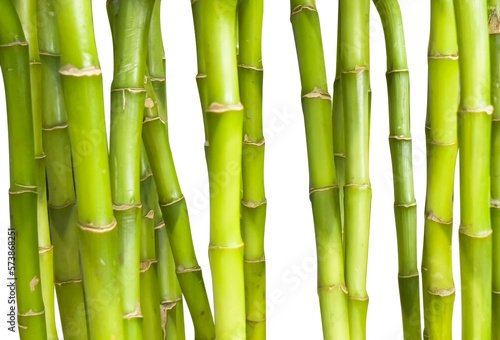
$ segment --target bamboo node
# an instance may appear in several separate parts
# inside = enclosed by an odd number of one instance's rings
[[[263,138],[259,140],[251,140],[249,136],[246,133],[244,136],[243,143],[247,145],[261,146],[265,144],[265,139]]]
[[[110,92],[129,92],[134,94],[137,93],[143,93],[147,91],[143,88],[115,88],[110,90],[112,91]]]
[[[36,60],[32,61],[30,61],[29,64],[32,65],[41,65],[41,62]]]
[[[402,207],[406,208],[415,207],[417,206],[417,203],[415,202],[411,202],[413,203],[396,203],[395,202],[394,207]]]
[[[334,153],[335,158],[336,157],[340,157],[345,158],[345,153],[341,153],[338,152]]]
[[[79,69],[73,65],[67,64],[60,69],[59,72],[61,75],[77,77],[90,76],[99,76],[103,73],[102,72],[100,68],[96,66],[87,67],[82,69]]]
[[[162,77],[150,77],[150,81],[153,82],[165,82],[166,80],[166,78]]]
[[[498,14],[498,10],[496,6],[489,6],[488,9],[489,14],[488,17],[489,34],[500,34],[500,23]]]
[[[167,207],[175,204],[176,203],[181,201],[184,200],[184,196],[182,196],[169,202],[165,203],[160,202],[160,207]]]
[[[263,205],[265,205],[267,204],[267,200],[265,199],[261,201],[257,201],[243,200],[241,202],[242,205],[248,208],[257,208]]]
[[[144,217],[144,218],[153,219],[155,214],[153,209],[152,209],[147,212],[147,213]]]
[[[410,137],[408,137],[404,135],[390,135],[389,138],[389,140],[393,139],[401,141],[410,141],[413,139]]]
[[[246,318],[246,321],[253,324],[258,324],[266,322],[266,318],[261,319],[257,320],[253,320]]]
[[[450,288],[427,290],[428,293],[435,296],[439,296],[443,297],[450,296],[455,294],[455,288],[453,287],[451,288]]]
[[[240,111],[244,108],[242,104],[240,103],[234,104],[230,104],[228,105],[215,102],[212,102],[206,110],[207,113],[223,113],[235,111]]]
[[[196,75],[196,79],[200,79],[207,78],[207,75],[203,73],[199,73]]]
[[[113,204],[113,210],[118,211],[124,211],[134,209],[140,209],[142,208],[142,204],[139,202],[140,203],[126,204]]]
[[[204,147],[209,147],[209,141],[207,140],[205,140],[204,145]]]
[[[352,70],[344,70],[343,69],[342,74],[358,74],[367,71],[368,73],[369,69],[368,67],[363,67],[357,66]]]
[[[490,207],[493,208],[497,209],[500,208],[500,200],[496,199],[491,199],[490,202]]]
[[[241,63],[237,65],[239,66],[238,67],[252,70],[260,72],[262,72],[265,70],[261,67],[257,67],[250,65],[242,63]]]
[[[293,9],[291,13],[291,18],[295,15],[299,13],[304,10],[312,11],[313,12],[317,12],[317,10],[313,4],[302,4],[304,5],[299,5],[294,8]]]
[[[179,274],[183,274],[193,272],[197,272],[202,270],[200,266],[198,265],[197,265],[193,267],[187,268],[181,265],[176,268],[176,273]]]
[[[406,275],[398,274],[398,278],[404,279],[409,278],[419,277],[419,273],[417,272],[415,273],[414,273]]]
[[[441,142],[433,140],[429,140],[428,143],[428,144],[438,146],[453,146],[458,144],[458,142]]]
[[[18,327],[22,329],[27,330],[28,328],[29,327],[24,325],[18,324]]]
[[[329,93],[317,87],[314,87],[313,91],[310,92],[302,96],[302,98],[319,99],[331,101],[331,97]]]
[[[141,310],[140,303],[138,300],[137,304],[136,309],[133,311],[124,315],[123,314],[123,319],[126,320],[128,320],[136,318],[143,318],[142,312]]]
[[[492,290],[492,293],[498,295],[500,294],[500,291],[498,291]]]
[[[315,193],[318,192],[333,190],[337,189],[340,187],[337,185],[331,185],[333,186],[329,186],[314,188],[310,188],[309,190],[309,194],[310,196]]]
[[[453,224],[453,219],[447,220],[445,220],[438,216],[432,211],[427,211],[425,217],[428,220],[436,222],[440,224],[451,225]]]
[[[68,124],[67,122],[62,124],[49,127],[42,127],[42,131],[50,131],[62,129],[68,128]]]
[[[387,71],[386,74],[387,75],[394,73],[408,73],[409,71],[409,69],[405,68],[407,69],[396,69]]]
[[[244,262],[247,263],[261,263],[266,262],[266,259],[264,254],[263,256],[257,259],[244,259]]]
[[[56,205],[52,204],[49,202],[48,201],[47,206],[53,209],[62,209],[76,204],[76,200],[71,200],[61,205]]]
[[[464,114],[467,113],[476,113],[480,114],[481,113],[485,113],[488,115],[492,115],[494,110],[494,108],[492,105],[488,105],[490,106],[475,108],[466,108],[460,107],[458,111],[458,113]]]
[[[115,219],[113,219],[112,223],[109,224],[104,226],[97,226],[89,224],[85,225],[78,223],[79,226],[82,231],[87,231],[95,233],[103,233],[111,231],[116,227],[117,223]]]
[[[59,57],[62,56],[58,53],[54,53],[49,51],[44,50],[40,50],[39,53],[39,55],[44,56],[55,57]]]
[[[81,283],[84,281],[81,279],[74,279],[70,280],[66,280],[62,281],[55,280],[54,284],[55,283],[58,286],[66,285],[67,284]]]
[[[344,188],[355,187],[361,189],[371,189],[371,185],[369,184],[363,184],[353,183],[349,183],[344,185]]]
[[[166,125],[166,123],[160,116],[154,117],[148,117],[146,116],[143,121],[143,124],[145,124],[156,121],[157,120],[158,120],[165,125]]]
[[[39,254],[41,254],[49,252],[53,250],[53,245],[52,245],[48,247],[39,247]]]
[[[209,250],[222,249],[236,249],[244,247],[244,243],[239,243],[241,244],[229,245],[226,246],[218,245],[209,244]]]
[[[347,287],[343,284],[334,284],[334,285],[318,287],[318,292],[325,291],[332,291],[340,289],[341,290],[346,294],[348,294],[348,291]]]
[[[39,312],[36,312],[30,309],[28,312],[24,313],[18,313],[18,316],[21,317],[37,316],[44,315],[45,313],[45,311],[43,310]]]
[[[141,177],[140,181],[142,182],[153,176],[154,175],[150,172],[145,175],[146,176]]]
[[[492,229],[487,230],[476,233],[472,233],[468,230],[470,230],[472,226],[467,225],[463,225],[461,224],[459,228],[459,233],[465,236],[476,239],[482,239],[487,238],[492,235],[493,231]]]
[[[428,59],[443,59],[458,60],[459,58],[458,54],[449,54],[433,53],[429,53],[428,55]]]
[[[367,296],[348,296],[349,301],[350,300],[361,301],[369,301],[369,297]]]
[[[9,195],[15,195],[27,193],[37,194],[38,193],[37,188],[36,186],[32,188],[23,188],[20,190],[14,190],[10,189],[9,191]]]
[[[35,291],[36,287],[40,281],[40,279],[36,276],[34,276],[32,280],[30,282],[30,291],[33,292]]]
[[[148,259],[146,260],[141,260],[140,263],[140,271],[141,273],[145,272],[150,269],[151,265],[158,262],[157,261],[156,259]]]
[[[0,45],[0,48],[6,47],[21,46],[28,46],[28,42],[24,41],[14,41],[9,43]]]
[[[46,154],[45,153],[41,153],[43,154],[37,155],[35,157],[36,160],[41,160],[46,158]]]
[[[163,222],[159,223],[161,224],[156,225],[154,229],[157,230],[161,229],[165,227],[165,223]]]

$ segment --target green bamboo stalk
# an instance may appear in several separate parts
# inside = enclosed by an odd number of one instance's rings
[[[245,277],[246,333],[248,339],[266,339],[266,270],[264,248],[264,235],[267,203],[264,190],[264,151],[265,143],[262,126],[263,65],[261,48],[263,11],[263,0],[241,0],[238,5],[238,36],[239,42],[238,65],[238,75],[241,101],[244,107],[242,163],[242,184],[243,192],[241,210],[241,226],[243,240],[245,244],[244,253],[244,273]]]
[[[339,197],[343,244],[345,247],[344,232],[344,195],[343,190],[345,183],[345,144],[344,121],[344,116],[342,94],[342,83],[341,78],[342,74],[341,69],[341,31],[342,11],[341,9],[343,0],[338,0],[338,18],[337,41],[337,46],[336,73],[333,87],[332,106],[333,144],[334,142],[334,159],[339,189]]]
[[[319,18],[314,0],[291,0],[291,20],[294,33],[302,87],[302,105],[305,123],[309,170],[310,194],[314,220],[318,263],[318,292],[320,304],[324,339],[349,339],[349,331],[347,303],[347,291],[344,278],[344,263],[339,197],[339,191],[334,160],[331,99],[328,93],[326,74]]]
[[[428,55],[428,98],[426,132],[427,138],[427,192],[425,214],[424,244],[422,262],[422,278],[425,328],[423,337],[431,339],[452,339],[452,321],[455,292],[452,267],[453,201],[455,167],[458,147],[457,136],[457,114],[459,102],[459,71],[458,50],[453,0],[432,0],[431,5],[431,24]]]
[[[155,213],[154,208],[158,201],[156,193],[155,185],[144,148],[141,148],[141,186],[142,218],[141,245],[141,264],[140,268],[141,284],[141,308],[143,316],[143,339],[159,340],[164,339],[161,322],[160,303],[160,289],[157,270],[158,262],[156,254],[155,235]],[[175,340],[176,336],[171,338]]]
[[[17,316],[20,339],[47,339],[44,305],[40,280],[40,267],[38,250],[37,221],[38,197],[37,192],[38,172],[35,157],[35,145],[32,112],[29,47],[24,35],[23,28],[15,9],[8,0],[0,0],[0,62],[6,91],[7,115],[9,142],[10,188],[9,192],[10,202],[11,232],[15,239],[15,248],[14,253],[8,255],[15,257],[15,273],[9,274],[16,277],[15,281],[17,298]]]
[[[142,316],[140,304],[141,297],[140,290],[140,255],[142,216],[140,189],[140,152],[143,114],[146,95],[144,85],[148,36],[154,0],[122,0],[108,2],[108,13],[113,32],[114,52],[114,77],[111,89],[111,132],[110,155],[111,187],[114,212],[118,225],[120,278],[122,294],[122,307],[125,339],[142,339]]]
[[[149,75],[146,85],[147,93],[145,116],[143,124],[143,139],[156,184],[162,214],[165,221],[166,229],[175,262],[177,276],[193,320],[195,331],[195,339],[215,339],[215,333],[212,315],[210,308],[201,270],[196,258],[192,239],[186,202],[180,188],[176,173],[169,142],[167,120],[166,87],[164,52],[160,21],[160,2],[156,1],[150,27],[148,59]],[[166,245],[166,240],[160,241],[160,248]]]
[[[209,253],[212,275],[214,296],[216,337],[221,340],[246,338],[246,326],[243,258],[243,244],[240,231],[241,179],[243,108],[240,102],[236,50],[236,23],[237,1],[206,0],[200,2],[200,15],[203,19],[200,26],[202,49],[205,61],[206,79],[206,99],[205,122],[208,134],[207,142],[210,149],[208,156],[210,196],[210,240]]]
[[[419,280],[417,260],[417,207],[414,193],[412,159],[412,144],[410,122],[410,84],[403,25],[400,8],[397,0],[373,0],[381,19],[385,35],[387,60],[387,82],[389,101],[389,112],[390,132],[389,141],[392,159],[395,203],[394,207],[398,245],[398,255],[399,269],[398,276],[404,335],[404,339],[421,339]]]
[[[54,245],[54,276],[64,339],[87,339],[87,330],[82,278],[80,270],[78,243],[78,233],[76,204],[67,117],[63,100],[59,73],[60,63],[60,56],[59,41],[56,25],[54,0],[39,0],[38,5],[38,36],[40,55],[42,66],[42,103],[41,101],[43,142],[46,155],[46,171],[48,187],[48,209],[50,221],[50,232],[52,241]]]
[[[45,316],[47,332],[47,338],[53,340],[58,339],[55,321],[54,294],[53,249],[51,242],[48,218],[46,181],[45,170],[45,156],[42,139],[42,121],[41,102],[42,98],[41,67],[40,56],[38,46],[37,17],[37,2],[33,0],[17,0],[12,2],[16,8],[20,20],[29,46],[30,68],[32,107],[35,149],[35,155],[37,166],[38,207],[37,211],[38,217],[38,240],[41,282],[43,298],[45,309]]]
[[[491,219],[493,234],[493,261],[492,314],[492,339],[496,340],[500,340],[500,325],[497,321],[500,317],[500,24],[499,20],[500,12],[500,0],[488,0],[489,10],[490,55],[491,63],[491,94],[492,104],[494,108],[492,125],[491,160]]]
[[[369,62],[369,17],[370,1],[366,0],[343,1],[341,12],[341,63],[345,137],[345,148],[346,159],[345,164],[344,211],[345,236],[346,278],[347,288],[349,292],[349,319],[351,339],[366,339],[366,319],[368,304],[368,296],[366,290],[367,260],[369,237],[371,201],[371,187],[369,174],[370,91]]]
[[[89,336],[93,340],[108,339],[123,340],[123,327],[118,266],[118,236],[112,206],[104,110],[102,79],[94,37],[91,3],[83,0],[59,0],[57,4],[58,27],[61,44],[61,67],[60,71],[65,104],[67,110],[77,196],[78,200],[78,223],[80,227],[80,250]]]
[[[462,339],[491,339],[492,287],[492,235],[490,215],[490,167],[491,127],[493,108],[491,104],[490,64],[489,51],[488,16],[486,1],[454,0],[457,25],[461,93],[458,117],[458,138],[460,154],[460,194],[461,202],[460,209],[461,223],[459,233],[462,297]]]

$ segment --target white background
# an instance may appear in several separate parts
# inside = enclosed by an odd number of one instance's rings
[[[268,210],[266,230],[267,286],[268,307],[267,322],[269,339],[322,339],[319,305],[316,290],[316,257],[312,215],[308,194],[308,171],[304,127],[300,102],[300,83],[293,35],[289,17],[289,5],[286,1],[266,0],[263,33],[264,91],[264,120],[266,143],[265,175]],[[208,187],[203,145],[204,139],[203,126],[195,80],[196,70],[196,55],[190,1],[164,1],[162,12],[162,25],[166,51],[170,138],[180,183],[188,203],[195,246],[210,297],[212,289],[207,250],[209,239],[209,220]],[[396,234],[393,213],[393,189],[388,137],[387,93],[385,79],[386,63],[383,31],[376,9],[372,4],[371,19],[371,86],[373,91],[371,127],[370,170],[373,191],[368,278],[367,286],[370,299],[367,329],[368,339],[403,339],[398,291]],[[429,25],[429,1],[401,0],[400,4],[404,22],[411,82],[411,100],[414,178],[418,208],[418,234],[419,268],[421,259],[425,194],[425,149],[424,126],[426,108],[427,62],[427,49]],[[8,200],[8,145],[3,84],[0,89],[0,159],[4,160],[0,166],[0,259],[0,298],[0,333],[3,339],[17,339],[18,335],[7,332],[6,232],[9,225]],[[93,1],[95,31],[101,65],[103,72],[107,114],[109,125],[109,90],[113,72],[111,39],[104,1]],[[337,1],[317,0],[322,30],[330,94],[334,78],[337,28]],[[454,337],[460,336],[460,284],[458,253],[458,234],[455,229],[453,240],[455,279],[457,290],[454,319]],[[186,309],[186,339],[193,339],[192,324]],[[456,189],[455,220],[458,221],[459,193]]]

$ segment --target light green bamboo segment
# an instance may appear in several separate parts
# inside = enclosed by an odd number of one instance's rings
[[[141,263],[140,267],[141,283],[141,308],[143,316],[143,339],[160,340],[164,338],[162,330],[160,307],[160,289],[157,269],[158,263],[156,254],[155,235],[155,212],[154,208],[158,200],[155,185],[149,165],[145,154],[145,150],[141,148],[141,186],[142,218],[141,245]],[[173,340],[177,338],[172,337]]]
[[[404,339],[421,339],[419,279],[417,260],[417,208],[414,193],[412,157],[412,144],[410,122],[410,84],[403,26],[400,8],[397,0],[373,0],[381,18],[386,42],[387,62],[387,80],[389,103],[389,112],[390,132],[389,141],[392,159],[394,191],[395,200],[394,205],[398,246],[398,255],[399,269],[398,276],[403,323]]]
[[[210,150],[208,155],[210,196],[210,239],[209,254],[211,266],[214,298],[216,338],[221,340],[246,338],[246,321],[243,258],[243,244],[240,231],[241,179],[243,109],[240,99],[238,81],[236,32],[237,0],[202,0],[200,4],[200,15],[203,19],[200,26],[202,49],[205,61],[207,101],[205,121],[208,136],[207,140]]]
[[[344,217],[346,270],[346,282],[349,293],[349,319],[351,340],[366,339],[366,319],[368,304],[368,296],[366,290],[367,263],[370,221],[371,197],[371,188],[369,176],[369,151],[370,105],[369,48],[369,17],[370,1],[366,0],[343,1],[341,12],[341,71],[345,136],[345,156]]]
[[[244,263],[246,310],[246,333],[248,339],[266,339],[266,271],[264,247],[264,234],[267,203],[264,190],[264,153],[265,143],[262,126],[263,65],[261,48],[263,11],[263,0],[243,0],[238,3],[238,37],[239,41],[238,68],[239,85],[241,101],[244,107],[242,163],[242,184],[243,192],[241,210],[241,227],[243,240],[245,244],[244,253]]]
[[[339,186],[339,196],[342,231],[342,238],[344,242],[344,197],[343,188],[345,184],[345,144],[344,121],[343,102],[342,98],[341,63],[341,23],[342,17],[341,12],[342,0],[338,0],[338,21],[337,38],[336,73],[333,87],[332,108],[333,139],[334,147],[334,159],[337,177],[337,181]]]
[[[41,65],[38,44],[37,19],[37,2],[33,0],[13,0],[15,6],[25,33],[26,39],[29,44],[30,72],[31,84],[32,108],[34,134],[35,152],[35,156],[37,165],[38,207],[37,212],[39,256],[42,291],[45,309],[45,315],[48,339],[58,339],[55,322],[53,264],[53,251],[50,236],[47,207],[47,193],[45,175],[45,155],[42,140],[42,121],[41,102],[42,98]]]
[[[50,221],[51,237],[54,247],[54,276],[64,339],[87,339],[87,330],[83,292],[83,286],[79,261],[77,215],[70,145],[66,112],[64,104],[59,74],[60,62],[60,53],[55,9],[53,0],[40,0],[38,4],[38,38],[41,62],[42,98],[41,104],[43,143],[46,155],[46,172],[48,188],[48,209]]]
[[[499,20],[500,12],[500,1],[496,0],[488,0],[489,10],[490,55],[491,63],[491,94],[492,104],[494,108],[492,125],[491,160],[491,219],[493,234],[493,275],[492,298],[492,339],[496,340],[500,340],[500,323],[497,321],[500,317],[500,24]]]
[[[170,147],[168,134],[164,51],[161,33],[160,16],[160,5],[156,4],[153,13],[150,31],[148,58],[149,76],[146,86],[147,94],[145,115],[143,125],[143,139],[156,184],[161,210],[172,250],[179,282],[194,323],[195,333],[195,339],[215,339],[214,325],[201,270],[196,258],[192,238],[186,202],[180,188]],[[158,247],[164,247],[166,243],[162,242]]]
[[[334,161],[334,150],[331,103],[331,99],[328,92],[325,65],[319,19],[314,0],[291,0],[291,20],[294,33],[302,87],[302,103],[305,125],[308,155],[310,196],[313,212],[318,263],[318,281],[317,285],[321,312],[324,339],[349,339],[347,292],[344,277],[344,263],[339,196],[339,189]]]
[[[118,266],[118,237],[116,223],[113,214],[107,148],[102,79],[94,37],[91,3],[83,0],[59,0],[57,4],[58,27],[61,44],[61,67],[60,71],[65,104],[67,110],[72,152],[74,175],[78,200],[78,222],[80,229],[80,250],[89,337],[95,340],[106,339],[123,339],[123,327]]]
[[[455,166],[458,148],[457,135],[457,113],[459,102],[459,63],[453,0],[431,0],[431,24],[428,53],[428,95],[426,128],[427,140],[427,190],[425,218],[424,244],[422,262],[422,280],[424,307],[424,338],[444,340],[452,338],[452,319],[455,294],[452,266],[453,204]]]
[[[125,337],[129,339],[142,339],[142,322],[140,285],[141,279],[139,268],[141,262],[140,257],[142,218],[140,187],[140,157],[143,112],[146,95],[144,84],[148,36],[154,0],[122,0],[108,2],[108,13],[113,30],[114,54],[114,77],[111,89],[111,132],[110,155],[111,184],[114,212],[118,225],[120,278],[122,294],[122,308]]]
[[[460,193],[461,201],[460,210],[461,222],[459,231],[462,298],[462,339],[491,339],[492,293],[492,235],[490,215],[490,169],[491,127],[493,108],[490,101],[491,95],[488,20],[486,1],[462,0],[454,0],[456,16],[460,73],[460,86],[461,92],[458,116],[458,138],[460,154]]]
[[[17,319],[20,339],[47,339],[44,306],[40,281],[40,267],[38,250],[37,227],[37,165],[35,159],[35,149],[31,97],[29,48],[18,15],[9,0],[0,0],[0,62],[5,88],[9,144],[9,159],[10,181],[9,199],[11,223],[10,231],[15,241],[15,248],[9,255],[15,258],[15,273],[10,272],[9,276],[16,276],[15,282],[17,299]]]

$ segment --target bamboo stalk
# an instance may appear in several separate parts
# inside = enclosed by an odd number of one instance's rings
[[[42,66],[41,72],[42,80],[42,103],[41,101],[43,143],[46,155],[46,168],[48,195],[48,208],[51,239],[54,245],[54,276],[64,339],[87,339],[87,330],[82,278],[80,270],[78,243],[78,233],[76,204],[67,117],[63,100],[59,72],[60,65],[59,42],[56,25],[54,2],[50,0],[39,0],[38,5],[38,36],[40,55]]]
[[[454,181],[455,167],[458,147],[457,136],[457,114],[459,102],[459,66],[454,7],[452,0],[432,0],[431,5],[431,25],[428,56],[428,100],[426,129],[427,139],[427,196],[426,201],[424,243],[422,262],[422,278],[425,328],[424,337],[431,339],[452,339],[452,320],[455,295],[452,266],[453,204]]]
[[[366,0],[343,1],[341,12],[341,63],[345,137],[345,148],[346,159],[345,168],[344,209],[346,268],[346,282],[349,293],[349,319],[351,339],[366,339],[366,319],[368,304],[368,296],[366,290],[367,260],[369,237],[371,199],[371,186],[369,176],[369,155],[370,99],[369,55],[369,16],[370,2]]]
[[[108,11],[114,39],[114,77],[111,89],[111,132],[110,155],[111,186],[115,219],[117,219],[119,240],[119,262],[122,297],[122,308],[125,338],[130,339],[142,339],[142,316],[140,304],[140,255],[142,220],[142,214],[140,190],[140,154],[142,123],[146,93],[144,86],[148,36],[154,0],[121,0],[108,2]]]
[[[266,270],[264,248],[264,234],[267,203],[264,190],[264,152],[265,142],[263,134],[262,122],[263,71],[261,45],[263,12],[263,1],[243,0],[238,3],[238,32],[239,42],[238,65],[238,75],[241,101],[244,107],[242,163],[242,184],[243,192],[241,210],[241,226],[243,240],[245,244],[244,253],[244,273],[245,277],[246,333],[248,339],[266,339]]]
[[[143,139],[156,184],[161,209],[171,247],[175,263],[177,275],[194,324],[195,332],[195,339],[215,339],[214,325],[201,270],[196,258],[192,239],[186,202],[182,194],[175,169],[169,142],[167,121],[166,88],[164,53],[160,22],[160,4],[158,0],[154,9],[150,28],[148,57],[149,77],[146,85],[147,93],[145,116],[143,124]],[[160,248],[166,246],[166,240],[160,241]]]
[[[326,74],[319,19],[314,0],[291,0],[291,19],[295,40],[302,86],[302,105],[304,116],[308,154],[310,195],[314,219],[318,265],[318,292],[320,304],[324,339],[349,339],[349,331],[347,307],[347,291],[344,278],[344,264],[339,196],[339,188],[335,169],[332,130],[331,98],[328,92]]]
[[[491,104],[491,93],[488,23],[486,1],[454,0],[457,25],[461,93],[458,117],[458,138],[460,154],[460,209],[461,223],[459,233],[462,295],[462,339],[491,339],[492,285],[492,235],[490,215],[490,167],[491,127],[493,108]]]
[[[410,84],[403,25],[400,8],[397,0],[373,0],[375,4],[383,25],[386,43],[387,65],[387,81],[389,101],[389,112],[390,132],[389,141],[392,159],[395,203],[394,207],[398,245],[398,257],[399,267],[398,276],[404,335],[404,339],[421,339],[419,279],[417,260],[417,207],[414,194],[412,158],[412,143],[410,123]]]
[[[77,196],[78,200],[78,223],[80,227],[80,249],[89,336],[93,340],[106,339],[123,339],[123,327],[118,266],[118,238],[115,219],[113,215],[104,112],[102,77],[96,50],[92,19],[91,3],[87,1],[61,0],[57,2],[59,36],[61,40],[61,67],[60,71],[65,104],[67,110]]]
[[[240,202],[242,146],[243,107],[240,102],[238,80],[236,49],[236,23],[237,1],[206,0],[200,2],[200,15],[203,19],[200,24],[202,51],[205,59],[206,83],[206,100],[205,123],[207,127],[207,143],[209,147],[208,159],[210,196],[210,239],[209,254],[211,266],[214,294],[216,339],[246,339],[246,326],[243,257],[243,244],[240,231]]]
[[[500,340],[500,323],[496,322],[500,317],[500,91],[500,24],[499,20],[500,12],[500,1],[496,0],[488,0],[489,10],[490,55],[491,61],[491,92],[492,104],[494,108],[492,125],[491,158],[491,219],[493,234],[493,261],[492,314],[492,339],[496,340]]]
[[[37,2],[32,0],[17,0],[12,2],[16,8],[20,20],[29,46],[30,68],[32,107],[35,149],[35,157],[37,165],[38,208],[37,211],[38,217],[37,221],[38,225],[38,240],[41,282],[43,299],[45,308],[45,316],[48,339],[58,339],[55,321],[54,294],[53,251],[50,234],[48,217],[47,202],[47,194],[45,174],[45,156],[42,138],[42,114],[41,110],[42,92],[41,65],[38,44],[37,17]]]
[[[15,9],[8,0],[0,0],[0,60],[6,93],[7,115],[9,142],[10,188],[9,192],[11,228],[15,241],[14,253],[8,255],[15,257],[15,269],[9,274],[16,277],[17,311],[19,334],[21,339],[47,339],[44,305],[40,280],[40,267],[38,250],[37,225],[38,193],[37,195],[38,169],[35,159],[35,147],[32,110],[29,47],[24,35],[23,28]]]

